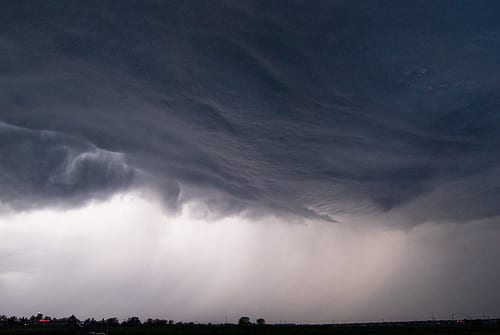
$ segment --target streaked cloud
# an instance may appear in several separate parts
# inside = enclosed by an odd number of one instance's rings
[[[388,7],[376,3],[360,6],[343,3],[293,2],[285,7],[255,3],[243,4],[223,1],[208,5],[195,2],[175,3],[64,3],[4,4],[1,18],[6,24],[0,42],[2,59],[1,108],[3,155],[9,150],[9,163],[3,159],[0,168],[10,181],[3,181],[4,201],[19,204],[21,195],[29,193],[23,204],[47,203],[46,198],[75,204],[74,198],[91,198],[128,187],[136,169],[165,185],[154,192],[165,193],[165,204],[173,208],[186,199],[204,198],[221,215],[248,210],[261,214],[270,212],[342,220],[342,212],[380,213],[409,208],[414,223],[430,220],[451,221],[496,216],[499,212],[482,204],[498,202],[500,125],[496,58],[500,45],[492,42],[500,28],[487,18],[497,5],[490,3],[395,4]],[[66,152],[55,153],[52,170],[41,177],[38,161],[66,144]],[[70,180],[53,180],[72,161],[79,165]],[[463,215],[452,214],[449,208],[465,205],[472,209]],[[447,205],[426,207],[438,193]],[[490,189],[479,187],[486,173]],[[59,134],[51,140],[33,134]],[[467,183],[467,200],[460,194]]]

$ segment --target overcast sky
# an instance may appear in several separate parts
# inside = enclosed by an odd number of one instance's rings
[[[500,86],[500,4],[496,1],[194,1],[1,1],[0,7],[0,314],[32,315],[40,311],[53,316],[104,317],[155,317],[191,321],[234,321],[242,315],[274,321],[315,322],[447,318],[459,311],[474,317],[500,317]]]

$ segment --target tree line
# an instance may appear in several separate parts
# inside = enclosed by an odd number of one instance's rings
[[[173,320],[147,318],[143,323],[138,316],[133,316],[121,321],[115,317],[100,320],[96,320],[93,318],[88,318],[84,320],[79,320],[76,316],[72,315],[70,317],[58,318],[43,315],[42,313],[28,317],[23,317],[0,315],[0,327],[31,327],[35,326],[44,327],[70,327],[75,325],[85,327],[99,324],[109,327],[151,327],[182,326],[194,326],[198,323],[190,322],[176,322]],[[261,326],[265,325],[265,320],[262,318],[258,318],[254,324],[249,317],[244,316],[239,318],[238,323],[239,326]],[[210,322],[206,325],[212,325]]]

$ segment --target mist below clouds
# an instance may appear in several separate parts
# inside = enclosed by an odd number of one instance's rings
[[[165,213],[158,203],[137,194],[124,194],[103,203],[94,203],[80,209],[64,211],[40,210],[1,217],[0,232],[2,237],[0,275],[0,310],[19,315],[30,315],[40,311],[48,315],[63,316],[71,312],[80,317],[127,317],[133,315],[190,321],[223,322],[225,314],[234,322],[240,316],[263,317],[269,321],[316,322],[378,320],[428,319],[433,315],[439,318],[448,318],[452,312],[465,312],[474,317],[499,316],[497,284],[499,280],[498,241],[500,234],[493,221],[483,221],[468,225],[422,225],[410,230],[389,230],[356,224],[344,225],[327,223],[320,221],[286,222],[270,216],[256,221],[234,216],[210,222],[197,218],[199,207],[194,203],[186,204],[179,214]]]

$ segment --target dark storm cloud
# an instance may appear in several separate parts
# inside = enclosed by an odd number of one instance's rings
[[[87,197],[118,190],[129,185],[134,177],[134,170],[126,165],[121,154],[115,153],[100,149],[83,140],[49,131],[33,131],[0,123],[0,136],[3,140],[0,144],[0,154],[2,158],[0,173],[0,183],[2,190],[0,197],[1,202],[12,204],[16,208],[24,208],[34,206],[41,206],[57,202],[81,202]]]
[[[111,193],[144,182],[165,195],[166,203],[174,204],[187,199],[200,198],[221,213],[245,210],[276,211],[304,216],[341,219],[344,213],[389,213],[419,222],[428,220],[459,221],[498,216],[500,177],[500,97],[498,56],[500,52],[499,4],[492,1],[416,1],[412,2],[378,1],[356,5],[342,1],[163,2],[151,1],[91,2],[19,1],[0,4],[0,121],[2,202],[43,204],[48,197],[52,204]],[[70,163],[78,166],[68,177],[60,177]],[[134,177],[138,170],[148,176],[138,183]],[[44,139],[42,133],[58,134],[56,138]]]

